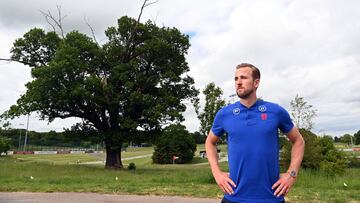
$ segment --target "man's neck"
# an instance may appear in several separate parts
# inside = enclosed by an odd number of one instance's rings
[[[255,95],[251,96],[247,97],[249,98],[244,99],[240,98],[240,103],[248,108],[249,108],[256,103],[257,99],[257,96]]]

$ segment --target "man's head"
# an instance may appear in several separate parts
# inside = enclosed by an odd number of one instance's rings
[[[251,96],[256,96],[256,91],[259,85],[260,79],[260,72],[258,68],[251,64],[247,63],[242,63],[236,66],[235,78],[235,86],[237,95],[242,99],[246,99],[250,97]]]
[[[246,67],[251,69],[252,71],[252,76],[254,80],[256,79],[260,79],[260,70],[256,67],[253,65],[249,63],[242,63],[236,66],[236,68],[237,70],[241,68],[246,68]]]

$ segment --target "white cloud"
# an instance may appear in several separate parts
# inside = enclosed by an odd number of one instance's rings
[[[360,57],[360,24],[359,1],[353,0],[344,2],[326,0],[314,1],[307,0],[301,1],[290,0],[276,1],[204,1],[176,0],[170,1],[160,0],[159,2],[146,8],[141,20],[151,19],[159,25],[174,26],[184,33],[191,33],[191,47],[187,58],[191,70],[189,75],[194,76],[197,88],[203,89],[207,83],[214,82],[224,90],[224,97],[230,101],[229,95],[234,93],[233,77],[235,65],[242,62],[251,62],[262,70],[262,79],[258,94],[264,99],[276,102],[287,108],[291,99],[298,93],[318,109],[318,116],[315,121],[315,130],[337,135],[356,132],[359,128],[360,106],[360,92],[356,90],[360,85],[359,73]],[[86,17],[95,29],[98,40],[104,40],[104,31],[107,27],[115,25],[118,18],[127,15],[137,18],[142,1],[83,1],[58,0],[48,1],[32,0],[26,1],[0,1],[0,57],[5,58],[10,56],[9,52],[12,42],[34,26],[49,28],[39,10],[56,12],[56,5],[61,5],[63,12],[67,16],[64,22],[67,30],[75,28],[83,32],[90,33],[82,18]],[[25,89],[23,85],[30,80],[29,68],[17,64],[0,62],[0,111],[7,109]],[[194,112],[191,109],[185,113],[187,119],[185,123],[190,131],[197,130],[199,125]],[[59,120],[55,126],[40,125],[34,129],[51,129],[62,130],[63,121]]]

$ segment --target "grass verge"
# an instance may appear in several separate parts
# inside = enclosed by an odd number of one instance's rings
[[[143,158],[124,162],[135,162],[137,169],[135,172],[127,170],[105,170],[102,166],[90,165],[57,165],[46,162],[20,161],[12,157],[2,157],[0,160],[0,191],[18,191],[41,192],[92,192],[105,193],[155,195],[174,195],[204,197],[221,197],[221,194],[213,180],[207,165],[195,167],[191,165],[154,165],[149,158]]]
[[[168,195],[221,198],[222,194],[218,188],[211,174],[208,164],[200,165],[196,164],[205,161],[197,158],[190,164],[174,165],[158,165],[152,164],[151,157],[140,158],[126,161],[123,162],[125,167],[131,162],[135,163],[137,167],[137,171],[121,170],[105,170],[102,165],[86,165],[66,164],[79,159],[84,160],[95,158],[85,154],[66,157],[62,155],[59,157],[52,155],[46,156],[42,155],[20,156],[22,157],[14,156],[0,157],[0,191],[56,192],[91,192],[104,193],[154,195]],[[360,202],[360,169],[348,169],[343,176],[329,177],[322,173],[317,171],[312,171],[302,170],[295,185],[287,198],[287,202]],[[227,169],[227,163],[221,163],[221,167],[225,170]]]

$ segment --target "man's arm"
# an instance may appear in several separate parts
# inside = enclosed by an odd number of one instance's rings
[[[296,175],[298,174],[304,154],[304,151],[305,143],[302,136],[296,127],[293,127],[287,135],[288,139],[292,142],[291,158],[291,162],[289,167],[287,171],[287,173],[281,174],[281,176],[279,180],[272,186],[272,190],[276,188],[274,195],[278,196],[282,195],[286,195],[290,190],[294,183],[295,183],[296,177],[292,177],[290,174],[291,171],[294,171]]]
[[[210,130],[205,143],[206,152],[207,156],[211,169],[213,175],[218,185],[224,193],[231,194],[233,194],[233,190],[231,186],[236,187],[235,183],[231,180],[228,173],[222,172],[219,166],[218,161],[217,150],[216,143],[218,142],[219,138]]]
[[[302,136],[296,127],[294,127],[287,135],[288,139],[292,142],[291,159],[291,161],[290,165],[288,169],[288,173],[290,171],[295,171],[297,175],[303,159],[305,143],[303,138]]]

